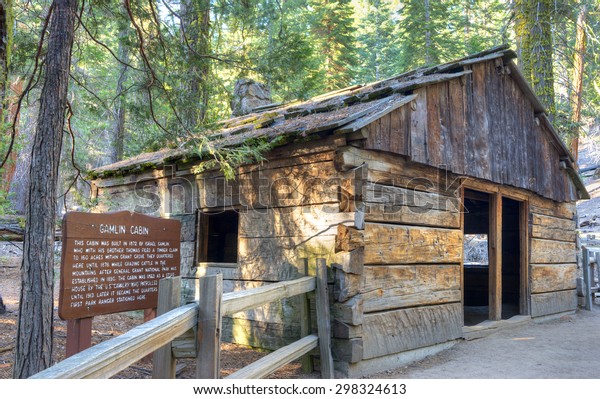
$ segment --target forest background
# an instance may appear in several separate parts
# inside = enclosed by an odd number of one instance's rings
[[[215,122],[230,117],[230,104],[235,81],[247,77],[268,84],[274,102],[285,102],[312,96],[348,86],[385,79],[406,70],[447,61],[505,43],[518,51],[521,69],[553,116],[553,122],[569,146],[572,138],[598,130],[600,105],[599,1],[576,1],[420,0],[128,0],[80,1],[71,60],[67,117],[59,178],[61,208],[87,205],[85,185],[80,179],[90,169],[149,151],[186,146],[198,149]],[[7,134],[0,135],[0,157],[5,155],[14,137],[13,149],[0,173],[0,213],[24,213],[32,140],[36,124],[46,48],[45,32],[51,0],[3,0],[2,51],[4,77],[2,117]],[[14,130],[9,127],[15,120],[17,124]]]

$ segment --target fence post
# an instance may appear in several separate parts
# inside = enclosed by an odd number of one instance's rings
[[[308,293],[299,296],[300,306],[300,334],[301,338],[308,336],[312,331],[311,324],[310,301]],[[301,359],[302,367],[303,371],[309,373],[314,371],[314,365],[313,358],[310,354],[306,354]],[[300,258],[299,261],[300,262],[299,266],[300,270],[305,276],[309,276],[308,263],[308,258]]]
[[[586,246],[582,246],[582,255],[583,275],[584,283],[583,292],[585,300],[584,305],[586,310],[592,310],[592,300],[590,272],[589,255],[589,251]]]
[[[197,339],[197,353],[196,378],[203,379],[216,379],[220,377],[220,354],[221,332],[221,307],[223,287],[222,274],[200,277],[199,284],[199,305]]]
[[[323,379],[331,379],[335,378],[331,348],[331,335],[330,316],[329,301],[327,281],[327,267],[326,260],[322,258],[317,259],[316,275],[317,279],[316,284],[316,300],[317,322],[320,352],[321,366],[321,375]]]
[[[172,277],[159,280],[157,315],[159,316],[173,310],[181,305],[181,277]],[[152,379],[172,379],[176,377],[176,359],[173,357],[171,343],[169,343],[154,352],[153,359],[153,366]]]

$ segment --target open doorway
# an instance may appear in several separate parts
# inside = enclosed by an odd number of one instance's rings
[[[522,202],[501,196],[495,193],[486,193],[465,188],[463,201],[465,210],[463,228],[464,240],[463,290],[464,322],[467,327],[488,320],[507,319],[527,312],[525,294],[526,280],[524,271],[527,267],[526,257],[523,256],[525,242],[523,225],[523,213],[525,209]]]
[[[520,228],[520,202],[504,197],[502,200],[502,301],[502,319],[507,319],[513,316],[520,314],[521,276]]]

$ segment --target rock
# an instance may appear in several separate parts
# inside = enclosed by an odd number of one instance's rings
[[[244,78],[236,81],[232,100],[231,101],[232,117],[245,115],[251,113],[255,108],[271,104],[272,102],[270,90],[268,86],[262,83],[249,79]]]
[[[585,227],[590,225],[590,221],[589,220],[585,220],[580,223],[580,227]]]
[[[0,296],[0,314],[2,314],[6,313],[6,307],[3,302],[1,295]]]

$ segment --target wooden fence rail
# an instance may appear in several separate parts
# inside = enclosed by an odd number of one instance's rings
[[[317,277],[303,277],[296,280],[280,282],[248,290],[223,294],[222,275],[217,275],[202,277],[199,282],[199,301],[179,307],[181,278],[162,279],[159,286],[158,317],[131,330],[122,335],[94,346],[64,360],[29,378],[44,379],[73,378],[107,378],[130,366],[150,353],[155,352],[153,378],[175,378],[175,359],[172,352],[171,342],[175,339],[197,326],[196,347],[197,369],[196,378],[220,378],[220,338],[222,317],[282,299],[315,291],[317,308],[318,335],[309,335],[264,357],[260,360],[232,374],[227,378],[262,378],[288,363],[306,355],[315,348],[320,347],[321,373],[323,378],[334,378],[330,333],[330,320],[327,287],[327,266],[324,259],[317,259]],[[303,335],[309,332],[303,328]]]

